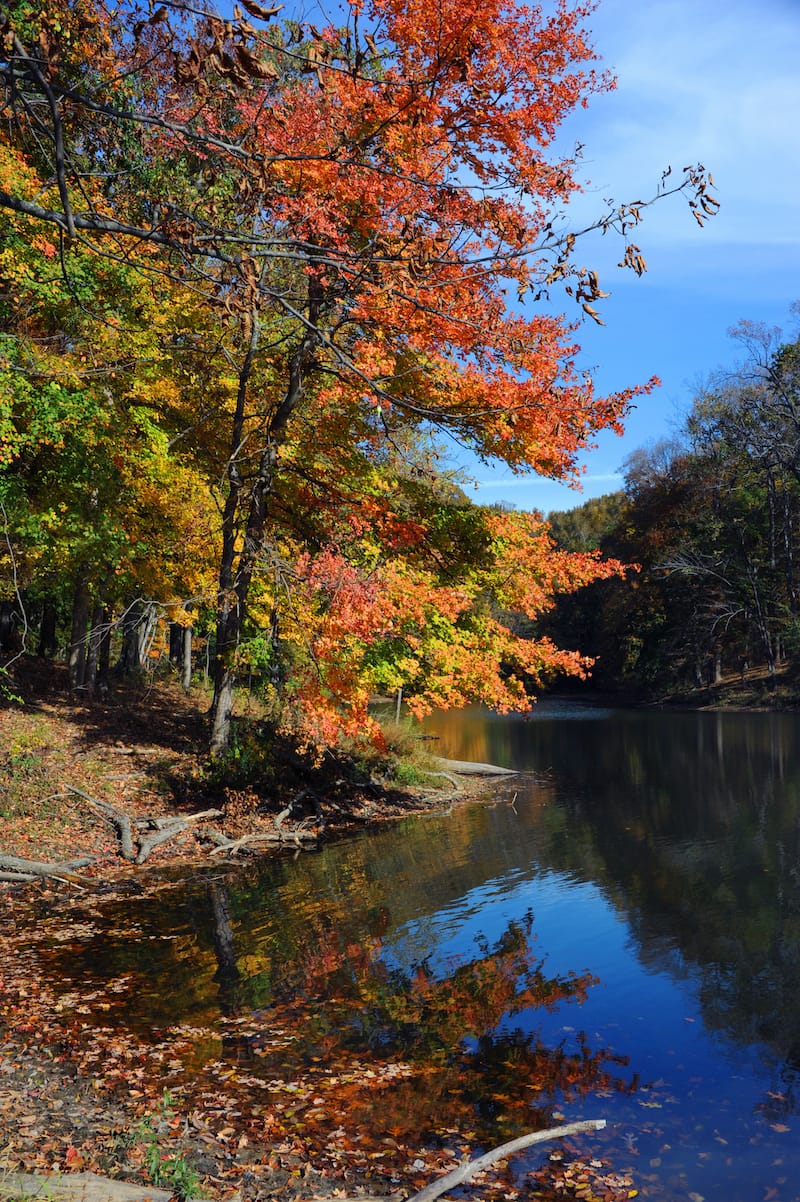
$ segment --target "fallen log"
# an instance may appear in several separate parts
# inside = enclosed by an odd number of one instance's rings
[[[437,756],[436,761],[442,769],[460,775],[502,776],[513,775],[518,775],[517,771],[486,763],[445,759]]]
[[[147,835],[142,836],[139,843],[139,850],[135,861],[137,865],[143,864],[155,848],[166,843],[188,828],[188,824],[178,820],[167,825],[162,825]]]
[[[95,798],[84,791],[72,785],[64,785],[65,790],[81,797],[91,805],[99,814],[113,825],[117,832],[120,843],[120,852],[124,859],[135,862],[137,855],[133,842],[132,824],[129,816],[107,802]]]
[[[186,815],[180,815],[141,819],[136,820],[139,829],[151,828],[158,830],[165,828],[176,822],[181,822],[186,827],[195,822],[203,821],[207,818],[214,818],[222,816],[222,812],[218,809],[209,809]]]
[[[110,1179],[91,1172],[37,1175],[12,1172],[3,1174],[0,1178],[0,1199],[40,1199],[44,1202],[170,1202],[175,1196],[174,1191],[161,1189],[147,1185]]]
[[[0,854],[0,880],[7,882],[29,882],[37,879],[50,878],[84,886],[93,883],[90,879],[75,872],[75,870],[95,863],[94,857],[82,857],[68,861],[50,862],[31,860],[11,855]]]
[[[225,853],[235,855],[238,851],[254,849],[258,844],[281,845],[293,844],[299,848],[305,843],[309,845],[317,843],[317,835],[312,831],[296,828],[292,830],[281,830],[244,835],[236,839],[231,839],[216,830],[210,829],[204,832],[204,836],[215,844],[209,854],[215,856]]]
[[[210,809],[186,815],[134,818],[105,801],[93,797],[83,790],[71,785],[64,785],[65,790],[79,796],[89,803],[101,816],[112,824],[117,832],[120,843],[120,852],[123,858],[139,865],[144,863],[155,848],[167,842],[187,829],[193,823],[212,817],[221,817],[221,810]],[[134,845],[134,827],[140,835],[138,850]],[[140,834],[145,831],[154,832],[149,834]]]

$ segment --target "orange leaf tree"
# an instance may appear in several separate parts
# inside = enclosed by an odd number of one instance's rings
[[[351,452],[443,432],[483,457],[558,477],[571,473],[577,454],[600,428],[617,428],[635,389],[601,398],[576,364],[575,326],[539,306],[549,287],[565,279],[588,314],[601,293],[596,274],[573,261],[575,235],[556,232],[554,214],[578,186],[575,161],[553,152],[553,137],[566,115],[612,81],[591,69],[594,58],[584,27],[591,6],[556,2],[550,10],[490,0],[348,0],[339,21],[320,28],[249,2],[229,20],[176,0],[151,10],[80,0],[56,17],[45,4],[10,3],[3,6],[1,71],[14,146],[33,160],[46,184],[34,193],[22,183],[0,186],[0,204],[55,229],[63,257],[77,244],[145,273],[158,272],[206,297],[210,311],[209,353],[233,379],[231,401],[216,414],[225,445],[212,752],[226,745],[238,650],[252,585],[283,514],[278,504],[289,446],[302,430],[308,451],[305,475],[314,470],[314,449],[334,424],[344,466]],[[442,676],[469,678],[475,658],[508,651],[499,617],[464,634],[464,597],[445,607],[453,635]],[[521,557],[536,579],[514,595],[526,607],[569,569],[548,572],[540,535],[517,526],[497,544]],[[714,211],[702,169],[691,169],[672,190],[689,189],[694,214]],[[625,234],[640,220],[641,201],[602,213],[596,226]],[[421,615],[430,585],[425,574],[406,583]],[[440,690],[444,701],[469,695],[466,683]],[[641,271],[642,257],[631,243],[622,259]]]

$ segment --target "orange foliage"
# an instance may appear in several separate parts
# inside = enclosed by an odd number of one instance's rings
[[[557,670],[582,675],[587,663],[505,617],[510,610],[533,622],[558,593],[620,568],[555,551],[539,518],[486,514],[475,563],[470,542],[452,554],[437,544],[437,504],[416,504],[394,461],[397,444],[443,431],[484,458],[564,479],[599,430],[618,429],[632,398],[656,380],[603,397],[577,365],[576,323],[544,307],[551,288],[565,286],[585,314],[599,320],[592,304],[603,297],[596,273],[575,260],[576,235],[556,232],[554,215],[580,186],[575,159],[556,152],[554,137],[564,118],[614,81],[597,71],[585,26],[593,5],[558,0],[549,10],[502,0],[348,0],[339,26],[272,20],[275,13],[253,4],[225,19],[188,3],[115,9],[83,0],[56,18],[36,6],[2,29],[15,52],[0,78],[16,107],[0,169],[0,207],[39,226],[60,227],[60,252],[100,257],[160,286],[162,306],[195,315],[176,326],[166,378],[181,374],[180,398],[193,392],[193,413],[160,380],[140,382],[134,402],[154,407],[160,434],[181,414],[180,449],[203,473],[220,511],[213,752],[225,746],[237,659],[251,601],[285,609],[281,638],[293,649],[288,691],[309,738],[319,744],[369,728],[365,706],[371,689],[405,687],[417,711],[477,699],[500,709],[524,707],[527,691]],[[697,220],[715,211],[703,168],[691,168],[671,191],[690,190]],[[595,227],[627,236],[647,206],[639,201],[601,213]],[[265,580],[264,559],[294,562],[291,600]],[[102,317],[102,338],[124,337],[125,321],[113,312]],[[431,460],[417,470],[432,497],[442,488]],[[48,265],[56,243],[36,232],[36,258]],[[640,275],[645,262],[631,242],[621,260]],[[42,166],[35,179],[21,150]]]

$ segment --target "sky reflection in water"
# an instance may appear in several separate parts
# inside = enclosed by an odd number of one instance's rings
[[[477,888],[425,926],[443,963],[480,928],[490,937],[514,914],[532,909],[537,942],[550,972],[587,969],[600,978],[581,1010],[534,1017],[546,1040],[571,1039],[573,1025],[584,1028],[591,1039],[629,1058],[631,1072],[652,1090],[602,1099],[600,1106],[635,1151],[631,1166],[657,1178],[649,1187],[667,1197],[796,1198],[800,1173],[799,1070],[800,992],[800,723],[795,715],[625,713],[544,702],[527,722],[476,713],[436,716],[427,724],[445,755],[495,762],[542,773],[540,785],[520,784],[505,839],[519,849],[514,867]]]

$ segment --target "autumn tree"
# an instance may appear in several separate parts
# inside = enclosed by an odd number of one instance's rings
[[[210,411],[196,398],[200,424],[219,423],[227,448],[223,473],[212,751],[226,745],[238,652],[252,587],[281,519],[277,506],[290,445],[300,429],[313,445],[332,422],[341,448],[399,446],[410,431],[423,438],[435,430],[516,470],[564,477],[597,429],[618,428],[634,389],[602,398],[576,364],[575,325],[545,309],[549,289],[564,285],[591,318],[603,294],[596,274],[575,258],[576,237],[556,216],[579,185],[576,159],[553,152],[553,138],[564,117],[612,82],[593,70],[594,54],[584,27],[590,7],[559,2],[548,12],[493,0],[351,0],[340,21],[319,28],[248,0],[229,20],[174,0],[153,10],[132,4],[113,10],[82,0],[56,16],[47,6],[7,3],[2,8],[2,60],[8,152],[15,168],[0,179],[0,205],[52,231],[66,275],[76,252],[116,261],[145,278],[165,279],[205,299],[211,322],[202,354],[223,367],[231,388]],[[639,201],[602,212],[595,227],[622,235],[624,263],[640,274],[645,262],[629,235],[646,205]],[[716,208],[701,167],[657,194],[686,190],[698,222]],[[546,568],[548,542],[534,531],[509,535],[535,580]],[[454,631],[475,620],[472,603],[453,618]],[[452,671],[467,661],[455,640]],[[419,607],[416,585],[409,585],[410,608]],[[498,651],[494,630],[483,654]]]
[[[75,247],[65,276],[55,244],[35,230],[27,217],[4,210],[0,214],[3,251],[0,257],[0,493],[4,526],[2,561],[19,594],[13,599],[29,619],[40,618],[39,646],[44,653],[54,651],[57,614],[66,627],[71,687],[92,693],[115,617],[137,610],[132,598],[146,597],[165,605],[213,587],[206,575],[214,560],[216,516],[196,462],[171,440],[170,420],[174,410],[185,426],[186,410],[180,403],[183,380],[174,372],[168,346],[174,321],[174,289],[167,283],[158,288],[122,264]]]
[[[617,512],[591,542],[595,502],[572,514],[552,516],[552,528],[561,546],[591,545],[642,567],[636,576],[599,583],[556,608],[552,633],[560,640],[580,638],[581,646],[599,659],[596,675],[607,682],[668,692],[719,683],[724,673],[763,663],[770,677],[798,645],[798,530],[800,526],[800,425],[798,421],[797,342],[784,342],[781,332],[745,321],[731,332],[747,354],[734,368],[715,371],[698,391],[678,437],[637,451],[627,460],[624,495],[598,502],[601,512],[612,500]]]

